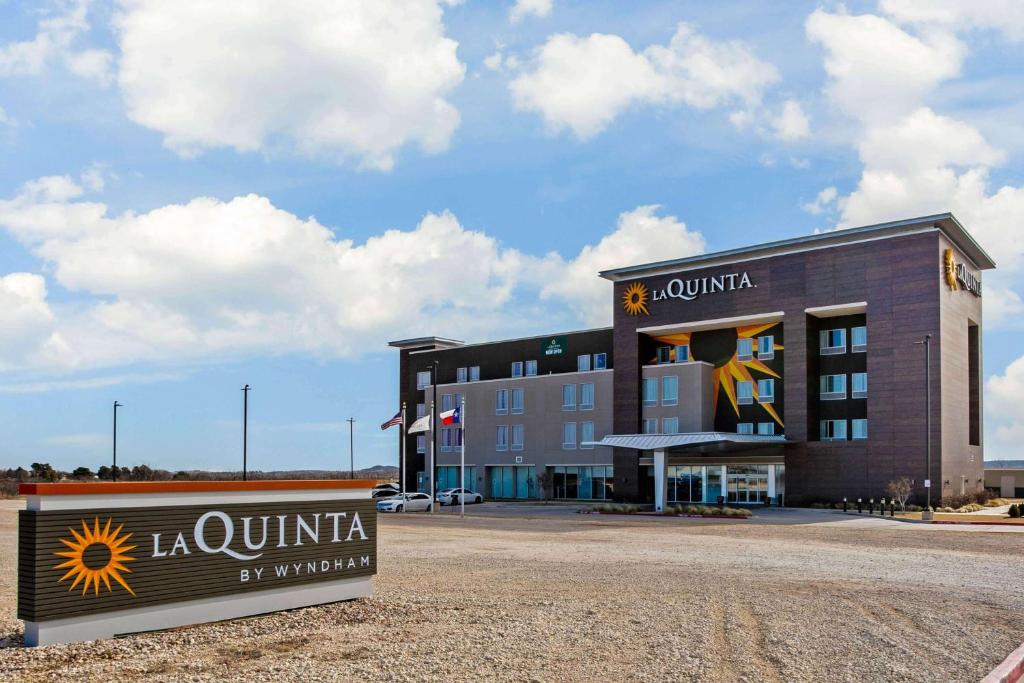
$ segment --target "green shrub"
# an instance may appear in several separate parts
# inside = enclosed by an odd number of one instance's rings
[[[1014,518],[1019,518],[1021,515],[1020,506],[1016,504],[1011,504],[1009,511],[1009,517]]]

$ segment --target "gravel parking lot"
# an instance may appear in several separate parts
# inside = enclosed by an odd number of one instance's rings
[[[554,513],[545,508],[482,506],[460,521],[456,515],[382,516],[377,594],[374,599],[100,642],[30,649],[20,647],[21,624],[15,619],[16,501],[0,501],[0,680],[368,680],[393,681],[480,678],[484,680],[915,681],[977,681],[1024,640],[1024,584],[1021,567],[1024,534],[947,530],[822,513],[779,513],[750,521],[642,518]]]

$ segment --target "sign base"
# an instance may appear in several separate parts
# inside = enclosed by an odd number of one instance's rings
[[[167,629],[187,625],[220,621],[303,607],[373,596],[373,576],[363,576],[327,582],[318,582],[307,586],[264,590],[226,596],[220,596],[183,602],[38,622],[25,622],[25,645],[30,647],[109,638],[126,634]]]

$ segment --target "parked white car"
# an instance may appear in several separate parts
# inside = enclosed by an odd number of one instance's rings
[[[437,495],[437,502],[443,505],[456,505],[460,504],[460,498],[464,495],[466,504],[478,504],[483,502],[483,496],[476,492],[462,488],[451,488],[440,491]]]
[[[377,501],[377,512],[429,511],[431,501],[429,496],[424,493],[405,493],[389,498]]]
[[[371,492],[371,497],[375,499],[398,495],[401,491],[399,484],[395,483],[387,483],[383,484],[380,484],[374,487]]]

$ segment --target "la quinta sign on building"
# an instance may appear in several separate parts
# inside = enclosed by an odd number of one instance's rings
[[[705,276],[686,279],[673,278],[662,288],[650,291],[646,283],[633,281],[626,289],[623,298],[623,307],[627,314],[635,316],[641,313],[649,315],[648,299],[654,302],[672,299],[690,301],[704,295],[733,291],[756,287],[746,271],[713,276]]]

